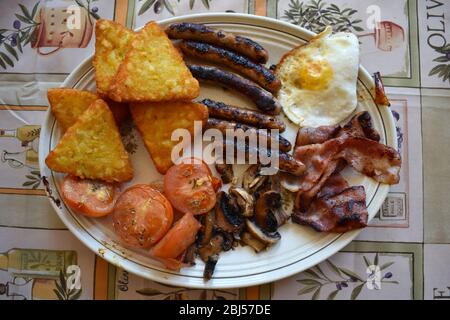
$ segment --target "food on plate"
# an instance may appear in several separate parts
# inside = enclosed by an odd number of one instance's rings
[[[326,189],[328,183],[335,184],[332,191],[324,195],[319,195],[312,203],[306,212],[296,211],[292,214],[292,220],[297,223],[304,225],[308,225],[321,232],[347,232],[359,228],[367,227],[368,215],[366,205],[366,196],[363,186],[357,186],[349,187],[346,181],[338,173],[329,178],[324,186]]]
[[[215,166],[216,171],[220,174],[220,175],[222,182],[225,184],[231,183],[233,179],[234,175],[233,171],[233,167],[231,164],[223,163],[217,163],[216,161]]]
[[[158,242],[168,231],[172,225],[173,219],[173,210],[171,204],[163,194],[149,185],[143,184],[139,184],[131,187],[124,191],[118,199],[112,216],[114,229],[123,241],[129,246],[137,248],[148,248]]]
[[[202,81],[210,82],[230,88],[246,96],[253,101],[259,110],[268,114],[275,115],[280,114],[281,107],[276,98],[269,92],[263,89],[251,81],[233,73],[211,66],[188,64],[188,66],[194,77]]]
[[[79,90],[68,88],[49,88],[47,94],[47,95],[51,108],[52,113],[60,125],[62,131],[64,132],[75,123],[78,118],[92,103],[99,99],[98,95],[89,91]]]
[[[219,260],[220,253],[231,249],[239,242],[243,245],[247,245],[259,252],[278,242],[282,238],[277,229],[286,223],[291,214],[282,208],[282,203],[286,200],[279,191],[279,186],[277,176],[261,176],[261,165],[252,165],[245,172],[241,182],[231,186],[228,192],[220,191],[217,196],[217,200],[215,208],[201,217],[202,227],[198,236],[196,252],[205,263],[204,278],[210,279]]]
[[[239,245],[248,246],[258,253],[278,243],[283,238],[279,230],[292,217],[294,223],[310,226],[319,232],[345,232],[367,226],[368,218],[364,186],[351,186],[340,173],[347,165],[380,183],[394,184],[399,182],[401,159],[398,151],[381,143],[381,137],[367,111],[354,113],[357,104],[357,81],[359,61],[359,45],[356,36],[342,32],[332,34],[330,26],[309,42],[286,53],[275,68],[265,68],[269,54],[256,42],[224,31],[193,23],[174,23],[164,31],[153,20],[136,33],[114,22],[101,19],[96,24],[96,44],[94,62],[97,93],[66,88],[48,89],[48,98],[54,115],[65,134],[46,158],[46,164],[52,170],[69,174],[61,182],[62,198],[68,206],[89,217],[102,217],[112,213],[113,228],[126,247],[147,250],[149,256],[173,271],[192,264],[197,256],[205,263],[203,277],[207,280],[212,278],[221,254]],[[186,129],[192,137],[202,128],[219,130],[225,137],[222,148],[258,162],[242,170],[229,162],[231,155],[224,153],[225,162],[217,155],[214,174],[206,163],[196,158],[174,159],[171,151],[181,142],[171,140],[175,129]],[[130,113],[156,168],[164,176],[146,184],[133,185],[120,194],[118,183],[132,180],[133,170],[116,125],[124,121]],[[253,101],[259,112],[208,99],[192,102],[199,94],[199,80],[231,89]],[[278,133],[285,131],[288,125],[278,116],[282,109],[294,124],[299,125],[293,152],[291,142]],[[268,143],[267,147],[278,145],[278,173],[266,176],[269,165],[263,165],[262,156],[274,156],[275,152],[262,145],[264,137]],[[376,102],[381,105],[389,105],[379,73],[375,75]],[[184,64],[182,53],[189,58],[220,64],[243,76],[209,65]],[[247,137],[254,132],[258,146],[227,136],[230,132],[235,133],[242,130]],[[354,112],[353,116],[345,125],[340,123]],[[170,39],[176,39],[177,49]],[[274,133],[264,129],[277,129]]]
[[[346,133],[358,137],[364,137],[371,140],[379,142],[380,140],[380,136],[373,125],[370,114],[366,111],[363,111],[356,114],[342,127],[339,125],[314,127],[301,127],[298,131],[296,141],[296,147],[312,144],[319,144]]]
[[[169,169],[164,177],[164,193],[172,204],[174,208],[184,213],[189,213],[194,215],[205,214],[215,206],[216,200],[216,194],[212,180],[212,174],[208,166],[199,160],[195,159],[191,159],[173,166]]]
[[[284,152],[289,152],[292,148],[291,143],[281,135],[274,136],[270,135],[267,131],[263,130],[243,124],[224,120],[209,117],[205,126],[205,130],[214,128],[220,130],[223,134],[227,134],[229,130],[234,132],[240,129],[249,135],[254,133],[258,139],[263,136],[267,141],[267,146],[270,147],[272,139],[278,139],[279,149]]]
[[[244,218],[240,208],[231,196],[222,190],[217,196],[217,201],[215,210],[216,218],[216,224],[221,230],[234,235],[237,236],[241,233],[244,227]]]
[[[175,102],[141,103],[131,103],[130,108],[133,119],[144,141],[146,147],[158,171],[163,174],[173,165],[172,158],[172,148],[180,142],[171,140],[172,133],[177,129],[185,129],[189,131],[192,137],[194,136],[194,121],[200,121],[204,126],[208,118],[208,109],[202,104],[191,102]]]
[[[95,42],[95,53],[93,63],[95,70],[95,75],[97,92],[103,97],[107,96],[114,78],[118,70],[120,65],[125,57],[131,46],[131,42],[135,36],[134,32],[120,24],[113,21],[103,19],[99,19],[96,23],[95,32],[96,41]]]
[[[307,190],[320,178],[330,161],[343,159],[356,170],[370,177],[379,182],[389,184],[396,184],[399,180],[399,174],[401,163],[401,157],[397,150],[369,139],[345,134],[339,137],[331,139],[321,144],[316,144],[297,147],[294,152],[294,157],[305,164],[307,168],[306,174],[303,178],[303,186],[300,190]]]
[[[300,127],[297,134],[296,141],[296,146],[302,146],[312,144],[322,143],[336,136],[341,130],[341,125],[329,125],[331,126],[309,127]]]
[[[385,92],[384,85],[383,85],[380,72],[376,72],[375,74],[374,72],[375,92],[375,102],[380,105],[386,106],[390,106],[390,103]]]
[[[176,259],[190,246],[194,243],[198,230],[202,227],[199,221],[190,213],[186,213],[173,225],[167,233],[155,246],[150,249],[150,255],[157,258],[166,259]],[[170,263],[165,265],[169,267]],[[182,265],[180,264],[177,269]]]
[[[112,100],[120,102],[153,102],[175,100],[189,100],[198,96],[199,92],[199,85],[197,80],[193,78],[189,70],[184,63],[182,57],[164,32],[155,21],[146,24],[143,29],[139,31],[131,43],[131,47],[120,66],[111,86],[108,95]]]
[[[96,218],[105,216],[109,214],[113,211],[119,191],[117,185],[100,181],[79,178],[68,174],[63,180],[61,184],[61,194],[66,204],[70,207],[87,216]]]
[[[295,176],[300,176],[304,173],[306,168],[304,164],[300,161],[294,158],[292,155],[285,152],[279,152],[279,170],[287,172]],[[252,150],[248,148],[246,143],[244,151],[246,160],[251,156],[256,157],[263,151],[258,149]],[[227,148],[227,145],[232,145],[236,149],[242,147],[234,141],[224,140],[224,148]],[[236,157],[237,152],[235,152]]]
[[[94,102],[101,97],[91,91],[80,90],[69,88],[49,88],[47,94],[47,95],[51,108],[52,113],[55,117],[61,127],[61,130],[64,132],[77,121],[78,117]],[[129,114],[129,110],[127,105],[111,101],[105,101],[111,110],[118,125],[127,118]]]
[[[401,164],[400,154],[395,149],[377,142],[381,139],[374,127],[368,112],[359,112],[348,123],[341,127],[334,126],[311,128],[301,128],[298,133],[294,153],[294,157],[304,163],[307,168],[304,175],[299,177],[289,177],[285,175],[281,178],[281,185],[293,192],[297,192],[294,207],[293,221],[302,224],[310,225],[318,231],[331,232],[344,232],[367,225],[367,209],[365,205],[365,192],[363,186],[355,186],[349,187],[347,183],[338,173],[347,165],[381,183],[392,184],[398,183]]]
[[[201,60],[220,64],[230,68],[258,84],[270,92],[275,93],[281,88],[281,82],[276,77],[273,72],[262,65],[254,62],[248,58],[237,53],[217,46],[202,42],[185,40],[178,45],[185,56],[201,59]]]
[[[332,34],[331,27],[327,27],[324,31],[312,38],[309,43],[298,47],[285,54],[277,66],[275,73],[282,83],[281,88],[278,93],[278,98],[284,112],[291,121],[301,126],[314,127],[326,125],[335,125],[350,115],[355,109],[357,105],[357,81],[359,62],[359,45],[357,37],[353,33],[341,32]]]
[[[133,176],[133,170],[127,153],[123,144],[111,111],[103,100],[99,99],[94,102],[78,119],[76,123],[68,129],[55,148],[50,152],[45,161],[48,167],[54,171],[67,173],[81,178],[85,178],[110,182],[121,182],[130,180]]]
[[[204,99],[199,102],[208,107],[209,115],[211,117],[238,122],[239,123],[245,124],[259,128],[270,129],[276,129],[280,132],[284,131],[286,127],[285,123],[275,117],[251,110],[229,105],[222,102],[218,102],[210,99]]]
[[[200,41],[216,45],[236,52],[245,56],[258,63],[266,63],[268,59],[268,53],[262,46],[253,40],[220,30],[209,27],[203,24],[189,23],[184,22],[180,23],[175,23],[166,28],[166,32],[171,39],[179,39]]]
[[[281,195],[278,191],[270,190],[266,191],[260,195],[255,204],[255,222],[262,228],[267,231],[272,232],[276,232],[279,226],[283,225],[287,221],[290,216],[282,207],[282,199]]]

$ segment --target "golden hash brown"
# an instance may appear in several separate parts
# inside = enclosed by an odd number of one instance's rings
[[[58,122],[63,132],[64,132],[77,121],[78,117],[95,101],[99,98],[97,94],[87,91],[78,90],[69,88],[52,88],[48,90],[47,95],[51,108],[52,113]]]
[[[95,53],[93,63],[95,70],[95,74],[97,91],[101,96],[106,96],[111,85],[112,81],[131,46],[131,41],[135,35],[133,31],[116,22],[103,19],[99,19],[96,23],[95,30],[96,39],[95,46]]]
[[[164,31],[160,28],[156,22],[150,22],[140,31],[132,42],[132,48],[127,54],[110,88],[109,97],[115,101],[138,102],[150,101],[153,102],[175,100],[190,100],[198,96],[199,92],[199,83],[192,75],[186,66],[180,54],[168,38]]]
[[[81,114],[94,102],[100,97],[93,92],[68,88],[50,88],[47,94],[52,113],[60,125],[62,132],[64,132],[75,123]],[[110,100],[106,101],[111,110],[118,125],[128,117],[129,113],[129,109],[127,104],[115,102],[115,101]]]
[[[194,132],[194,121],[201,121],[204,127],[208,118],[208,108],[202,104],[190,102],[161,102],[159,103],[134,103],[130,104],[130,110],[134,121],[144,141],[146,147],[158,171],[164,175],[173,164],[171,158],[171,154],[173,147],[179,143],[178,141],[171,141],[172,132],[176,129],[183,128],[188,130],[193,138]]]
[[[76,123],[68,129],[55,148],[49,154],[46,159],[47,166],[54,171],[68,173],[82,178],[97,179],[112,182],[120,182],[130,180],[133,176],[133,172],[128,155],[124,147],[111,111],[103,100],[98,99],[81,115]]]

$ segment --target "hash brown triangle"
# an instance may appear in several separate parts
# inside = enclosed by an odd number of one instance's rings
[[[77,122],[68,129],[55,148],[50,152],[45,161],[48,167],[54,171],[67,173],[82,178],[96,179],[111,182],[121,182],[130,180],[133,176],[133,170],[127,153],[121,140],[121,138],[112,113],[106,103],[102,100],[98,99],[78,118]]]
[[[138,32],[131,44],[132,47],[121,64],[110,88],[109,97],[113,100],[120,102],[141,102],[148,101],[153,102],[175,100],[190,100],[198,96],[199,92],[199,83],[193,76],[185,64],[181,55],[164,32],[155,21],[146,24],[144,28]]]
[[[118,70],[120,65],[131,47],[131,41],[135,38],[135,33],[131,30],[116,22],[104,19],[100,19],[96,22],[95,31],[96,40],[95,45],[95,53],[93,63],[95,70],[95,75],[97,91],[103,97],[107,95],[113,80]]]
[[[134,121],[144,141],[144,143],[154,163],[156,168],[161,174],[165,174],[169,168],[173,165],[171,155],[173,147],[180,142],[171,140],[172,132],[177,129],[187,129],[193,138],[194,132],[194,121],[201,121],[204,127],[208,118],[208,108],[202,104],[191,102],[172,102],[146,103],[134,103],[130,104],[130,110]]]

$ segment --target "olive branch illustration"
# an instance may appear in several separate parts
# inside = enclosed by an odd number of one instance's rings
[[[53,289],[54,293],[56,294],[59,300],[78,300],[82,293],[82,289],[68,288],[67,285],[67,275],[61,270],[60,269],[59,278],[59,279],[55,281],[56,289]]]
[[[179,288],[165,285],[164,288],[172,288],[173,290],[166,292],[164,292],[154,288],[149,288],[149,287],[136,290],[138,294],[149,297],[153,297],[160,296],[164,300],[175,300],[192,299],[192,297],[189,297],[188,293],[193,292],[200,292],[199,300],[206,300],[207,296],[208,290],[200,289],[195,289]],[[216,290],[211,290],[212,294],[212,300],[227,300],[225,295],[230,295],[234,297],[238,297],[235,293],[223,290],[215,289]]]
[[[326,260],[325,263],[330,270],[333,271],[333,277],[327,275],[319,265],[303,272],[309,278],[301,279],[297,279],[296,282],[302,285],[297,294],[300,295],[304,295],[313,292],[312,299],[313,300],[319,299],[322,289],[327,286],[336,286],[335,290],[329,293],[326,299],[331,300],[335,299],[339,292],[343,291],[347,288],[353,287],[350,298],[354,301],[359,295],[363,289],[374,275],[375,270],[365,279],[357,273],[343,267],[338,267],[330,260]],[[381,277],[380,282],[386,284],[399,284],[399,282],[394,280],[387,280],[393,277],[392,272],[387,272]],[[378,252],[375,256],[373,261],[370,261],[365,255],[363,258],[366,267],[374,266],[378,266],[379,260]],[[384,264],[379,267],[380,272],[392,266],[395,263],[391,261]],[[372,286],[378,290],[376,282],[372,281]]]
[[[169,0],[145,0],[140,9],[138,12],[138,17],[146,12],[153,6],[153,11],[156,15],[157,14],[161,13],[164,9],[164,8],[170,13],[175,16],[175,12],[173,6],[170,2]],[[213,0],[201,0],[202,3],[205,8],[209,10],[210,8],[210,2]],[[192,10],[194,6],[196,1],[194,0],[189,0],[189,6],[190,10]],[[144,0],[138,0],[142,2]],[[180,0],[176,0],[179,2],[180,4]]]
[[[337,32],[344,31],[349,32],[356,31],[365,31],[360,25],[362,21],[361,19],[355,19],[354,16],[358,11],[349,7],[340,9],[337,5],[320,0],[312,0],[308,3],[297,0],[291,0],[286,11],[285,9],[283,18],[294,24],[308,29],[318,33],[324,30],[327,25],[331,25],[333,27],[333,31]]]
[[[432,60],[440,63],[432,68],[429,73],[429,76],[437,75],[440,78],[442,78],[442,81],[445,82],[448,80],[450,83],[450,44],[446,44],[445,46],[439,48],[435,48],[435,51],[441,54],[443,54],[442,55]]]

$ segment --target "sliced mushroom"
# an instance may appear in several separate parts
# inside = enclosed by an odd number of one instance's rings
[[[209,256],[205,264],[204,273],[203,272],[203,277],[205,280],[209,280],[211,279],[215,269],[216,265],[218,261],[219,257],[218,255],[212,255],[214,256]]]
[[[218,193],[216,207],[216,221],[215,226],[219,229],[227,233],[231,233],[236,237],[238,237],[244,227],[244,218],[239,207],[236,202],[235,198],[230,197],[228,194],[222,191]]]
[[[254,200],[253,196],[244,189],[239,187],[230,187],[229,189],[229,193],[235,197],[238,205],[241,208],[243,216],[249,218],[247,217],[252,217],[254,214]]]
[[[257,253],[261,251],[267,247],[267,245],[259,240],[253,236],[248,232],[244,232],[242,235],[241,240],[242,243],[251,247],[255,250],[256,254]]]
[[[265,175],[261,175],[260,172],[260,165],[252,165],[244,172],[243,177],[242,185],[245,190],[252,194],[254,193],[261,187],[265,184],[269,176]]]
[[[217,255],[223,250],[224,238],[222,234],[218,233],[219,234],[215,234],[210,240],[209,243],[199,248],[198,251],[200,258],[205,262],[207,261],[209,256]]]
[[[280,193],[272,190],[264,192],[256,202],[255,209],[255,222],[262,228],[270,232],[274,232],[279,227],[285,223],[289,217],[289,214],[284,211],[282,204],[282,198]]]
[[[248,232],[253,236],[259,240],[267,245],[271,245],[275,243],[281,239],[281,236],[277,231],[273,232],[268,232],[262,229],[257,225],[253,222],[247,219],[246,222],[246,227]]]
[[[202,222],[202,226],[200,236],[201,234],[200,245],[204,245],[208,244],[212,236],[215,222],[215,210],[212,210],[209,212],[203,217]]]
[[[197,247],[195,243],[194,242],[186,251],[186,252],[184,256],[183,263],[185,263],[192,266],[195,265],[195,256],[197,252]]]
[[[220,164],[216,163],[215,166],[215,167],[217,171],[220,175],[223,183],[226,184],[231,183],[234,177],[233,166],[230,164]]]
[[[223,251],[228,251],[233,248],[233,244],[235,239],[234,238],[232,234],[228,233],[222,232],[223,240],[222,247]]]

